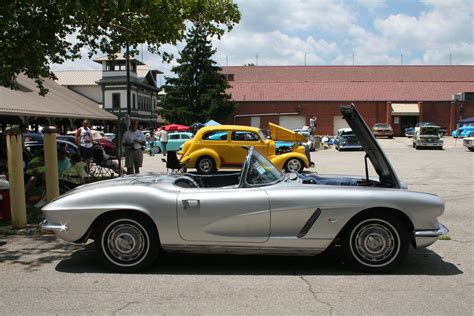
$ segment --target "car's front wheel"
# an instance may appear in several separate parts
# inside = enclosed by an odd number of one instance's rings
[[[196,168],[199,174],[212,174],[216,172],[217,171],[216,164],[213,158],[212,158],[208,156],[204,156],[200,158],[199,158],[196,163]]]
[[[157,146],[153,147],[153,152],[154,154],[158,154],[161,153],[161,148]]]
[[[468,150],[472,152],[474,151],[474,147],[468,147]]]
[[[285,171],[288,172],[296,172],[300,173],[303,172],[304,168],[304,164],[300,159],[296,158],[291,158],[287,160],[284,166]]]
[[[404,224],[396,216],[377,216],[369,215],[352,221],[345,231],[344,240],[345,253],[348,260],[357,268],[367,272],[376,273],[388,272],[392,270],[400,264],[406,255],[409,247],[408,232]]]
[[[150,220],[144,215],[128,212],[122,212],[106,217],[99,222],[97,230],[96,246],[101,260],[106,267],[117,272],[135,272],[143,270],[152,265],[158,257],[160,250],[160,242],[156,228]]]

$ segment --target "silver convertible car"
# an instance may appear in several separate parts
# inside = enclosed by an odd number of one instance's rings
[[[250,148],[241,172],[215,175],[165,174],[129,176],[79,187],[65,194],[43,207],[44,220],[42,228],[54,231],[61,238],[67,241],[82,243],[94,238],[98,254],[107,267],[117,272],[131,272],[143,270],[158,260],[163,251],[176,252],[243,254],[279,254],[314,255],[336,246],[355,267],[370,272],[389,272],[401,263],[411,245],[415,248],[427,247],[448,231],[437,219],[444,211],[444,201],[436,195],[410,191],[399,179],[374,137],[354,106],[341,106],[342,114],[359,139],[366,153],[366,174],[362,176],[337,176],[313,174],[282,173],[254,148]],[[372,163],[377,175],[369,178],[367,161]]]

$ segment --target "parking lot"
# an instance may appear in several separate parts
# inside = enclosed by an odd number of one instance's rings
[[[414,150],[409,138],[378,139],[399,176],[411,189],[440,195],[446,201],[446,212],[439,220],[450,229],[449,240],[440,240],[427,249],[410,251],[404,263],[395,273],[388,275],[371,275],[352,270],[342,262],[326,256],[310,257],[197,255],[166,254],[155,267],[146,273],[122,275],[106,272],[95,260],[93,244],[75,245],[56,240],[52,235],[4,236],[6,243],[0,247],[0,309],[5,314],[116,314],[322,314],[326,315],[361,314],[434,314],[473,315],[473,270],[474,240],[473,236],[474,154],[462,146],[462,141],[446,137],[444,150]],[[317,165],[310,171],[322,173],[364,174],[364,152],[339,152],[331,148],[311,153],[312,159]],[[145,156],[143,172],[166,171],[161,154],[153,157]]]

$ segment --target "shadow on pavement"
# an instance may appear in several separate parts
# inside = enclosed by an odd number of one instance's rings
[[[214,255],[176,254],[165,253],[154,266],[142,274],[181,275],[363,275],[367,274],[355,270],[336,257],[325,254],[312,257],[284,256],[231,255]],[[410,250],[404,263],[390,275],[442,275],[446,276],[464,274],[456,265],[445,261],[436,253],[428,249]],[[93,244],[88,244],[84,249],[74,252],[70,258],[61,260],[56,267],[57,271],[67,273],[110,273],[101,266],[97,259]]]
[[[23,236],[16,237],[13,243],[12,238],[4,240],[4,244],[0,246],[0,263],[8,263],[12,265],[19,265],[26,271],[37,271],[41,266],[48,265],[54,262],[68,258],[74,253],[74,251],[82,249],[85,246],[65,243],[58,245],[54,236],[48,235],[31,237]]]

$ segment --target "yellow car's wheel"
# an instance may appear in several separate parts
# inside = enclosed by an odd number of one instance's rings
[[[208,156],[203,156],[197,160],[196,165],[197,172],[201,174],[212,174],[217,172],[216,164],[213,158]]]
[[[300,159],[296,158],[291,158],[287,160],[284,166],[285,171],[288,172],[296,172],[300,173],[302,172],[304,168],[304,164]]]

